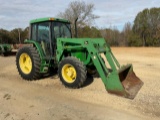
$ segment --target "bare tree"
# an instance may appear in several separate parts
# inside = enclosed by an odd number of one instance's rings
[[[125,23],[122,33],[123,37],[123,38],[121,42],[121,46],[128,46],[129,38],[132,33],[132,26],[130,22],[129,22]]]
[[[87,4],[83,1],[72,1],[68,6],[68,7],[64,12],[60,12],[58,15],[58,17],[64,18],[69,20],[72,24],[72,30],[73,32],[75,27],[74,24],[75,21],[78,17],[77,25],[78,27],[82,27],[86,25],[91,25],[94,20],[94,19],[98,18],[98,16],[93,14],[94,6],[94,4],[90,3],[91,4]]]

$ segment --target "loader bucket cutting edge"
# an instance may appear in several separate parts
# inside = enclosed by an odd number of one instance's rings
[[[118,81],[120,81],[122,85],[124,90],[117,90],[119,89],[115,90],[117,89],[113,90],[106,90],[110,93],[116,94],[130,99],[134,99],[138,92],[141,88],[143,86],[143,82],[137,77],[133,70],[133,69],[132,65],[128,65],[123,67],[118,71],[118,75],[119,79]]]

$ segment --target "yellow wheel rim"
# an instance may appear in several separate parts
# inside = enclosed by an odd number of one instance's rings
[[[20,68],[23,73],[28,74],[31,72],[32,68],[32,62],[30,56],[26,53],[22,53],[20,56],[19,62]]]
[[[65,64],[62,68],[62,76],[64,80],[68,83],[73,83],[75,80],[77,76],[76,70],[75,69],[72,65],[68,64]]]

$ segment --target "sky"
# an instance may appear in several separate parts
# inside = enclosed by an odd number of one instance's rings
[[[56,17],[58,13],[63,12],[67,8],[69,3],[74,0],[0,0],[0,28],[11,30],[15,28],[25,28],[29,25],[29,21],[36,18],[47,17]],[[133,22],[137,14],[145,8],[160,7],[160,0],[87,0],[84,2],[89,3],[93,3],[95,7],[95,8],[93,12],[94,14],[99,16],[100,17],[94,21],[93,26],[95,26],[99,28],[107,28],[111,27],[116,26],[117,29],[121,31],[122,30],[125,23],[129,22],[133,24]]]

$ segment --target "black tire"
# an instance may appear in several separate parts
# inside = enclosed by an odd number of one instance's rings
[[[91,66],[87,68],[87,72],[89,76],[98,77],[100,77],[98,72],[95,66],[93,66],[95,65]],[[105,61],[103,57],[102,60],[104,63],[105,65]]]
[[[58,68],[58,73],[61,81],[63,85],[69,88],[81,88],[79,87],[83,86],[84,83],[86,79],[86,75],[87,71],[86,73],[86,68],[82,62],[76,58],[74,57],[67,57],[61,61]],[[74,68],[76,73],[76,76],[72,82],[68,82],[68,80],[66,80],[63,74],[64,67],[67,65],[70,65],[72,69],[73,68]],[[70,69],[69,67],[68,69]]]
[[[26,80],[35,80],[40,78],[41,77],[40,73],[40,69],[41,61],[38,51],[37,52],[36,48],[32,47],[25,46],[25,47],[20,48],[17,53],[16,56],[16,65],[19,73],[22,78]],[[32,66],[29,72],[27,73],[25,73],[20,64],[21,64],[20,61],[21,58],[19,57],[24,54],[25,54],[29,56],[30,57],[31,65]]]

